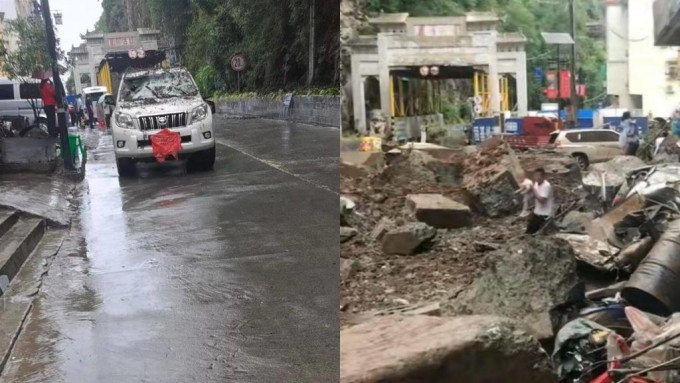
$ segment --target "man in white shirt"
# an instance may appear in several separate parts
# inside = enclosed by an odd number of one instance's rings
[[[526,231],[527,234],[535,234],[548,220],[553,214],[553,210],[554,198],[552,186],[545,178],[545,172],[543,168],[539,168],[534,171],[534,182],[530,189],[535,201],[533,213],[529,218]]]

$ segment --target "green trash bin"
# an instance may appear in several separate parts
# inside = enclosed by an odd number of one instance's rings
[[[86,160],[86,153],[82,145],[82,141],[79,135],[73,134],[68,135],[70,154],[71,152],[71,159],[74,160],[76,159],[76,153],[79,152],[82,160]]]

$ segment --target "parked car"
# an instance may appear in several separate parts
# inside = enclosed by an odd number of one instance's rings
[[[136,161],[154,161],[150,137],[166,128],[180,134],[182,150],[179,154],[180,158],[187,158],[189,167],[197,170],[213,168],[215,157],[215,144],[212,121],[213,105],[203,100],[191,74],[184,67],[170,69],[156,69],[128,72],[123,75],[118,91],[111,125],[114,144],[114,149],[119,176],[128,176],[134,174]]]
[[[27,118],[31,125],[35,123],[36,119],[33,107],[37,111],[39,122],[44,122],[46,127],[46,119],[43,110],[39,86],[40,84],[40,79],[10,79],[5,77],[0,79],[0,116],[21,116]],[[33,101],[34,105],[30,105]]]
[[[558,152],[567,154],[575,158],[582,169],[586,169],[590,163],[604,162],[609,160],[622,153],[622,149],[619,143],[620,136],[618,132],[607,129],[571,129],[558,131],[551,133],[547,148]]]

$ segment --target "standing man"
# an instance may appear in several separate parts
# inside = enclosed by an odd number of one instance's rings
[[[82,121],[84,117],[83,104],[81,95],[76,96],[76,111],[78,122],[77,124],[79,127],[82,126]]]
[[[41,97],[46,115],[48,130],[49,135],[53,137],[58,137],[58,132],[56,126],[55,93],[55,89],[52,83],[49,79],[43,79],[40,85],[40,89]]]
[[[543,168],[539,168],[534,171],[534,182],[531,187],[531,192],[535,201],[533,212],[529,218],[526,230],[526,234],[534,234],[552,217],[554,200],[553,190],[551,185],[545,178],[545,171]]]
[[[622,114],[621,129],[620,133],[621,135],[620,141],[622,146],[622,155],[635,155],[639,146],[639,140],[638,129],[635,120],[631,118],[630,112],[627,111]]]
[[[86,102],[85,102],[87,110],[88,116],[88,121],[89,127],[90,129],[94,129],[94,119],[93,102],[91,98],[91,97],[86,96]]]
[[[625,136],[626,138],[626,143],[624,153],[624,155],[630,155],[635,156],[637,151],[639,147],[639,131],[636,123],[634,119],[632,119],[629,112],[625,112],[623,117],[625,120],[627,116],[628,126]]]

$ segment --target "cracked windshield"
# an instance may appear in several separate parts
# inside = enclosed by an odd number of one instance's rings
[[[169,72],[155,73],[127,78],[123,83],[122,92],[122,101],[131,101],[161,98],[169,98],[185,96],[194,96],[198,91],[190,77],[187,73],[179,72]]]

